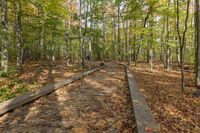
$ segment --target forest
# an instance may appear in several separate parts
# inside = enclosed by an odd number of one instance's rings
[[[150,109],[153,101],[148,95],[156,96],[155,90],[147,89],[154,86],[154,80],[158,81],[162,78],[163,82],[160,86],[177,82],[166,90],[157,95],[163,95],[167,97],[169,89],[175,88],[177,94],[172,94],[177,100],[179,93],[183,103],[187,100],[186,104],[191,104],[192,108],[196,111],[190,120],[193,128],[200,126],[198,122],[199,114],[200,101],[198,97],[200,96],[200,13],[199,0],[1,0],[0,4],[1,8],[0,17],[1,15],[0,34],[0,49],[1,53],[0,58],[1,62],[0,73],[0,102],[13,98],[21,94],[31,91],[58,80],[68,77],[81,72],[92,69],[101,63],[101,65],[111,62],[120,62],[129,65],[135,76],[139,86],[144,96],[148,103],[150,100]],[[192,130],[186,130],[182,129],[183,125],[174,129],[168,125],[165,125],[162,131],[167,132],[168,128],[173,132],[188,132]],[[161,118],[155,118],[159,123]],[[144,71],[153,75],[148,76]],[[142,91],[145,88],[147,92]]]

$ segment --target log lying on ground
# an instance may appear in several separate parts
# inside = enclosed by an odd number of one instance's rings
[[[92,73],[97,71],[103,68],[105,66],[101,66],[101,67],[85,72],[76,76],[69,78],[57,83],[53,83],[46,86],[36,91],[24,94],[15,98],[11,99],[1,103],[0,106],[0,115],[4,114],[9,111],[14,109],[20,106],[28,103],[31,102],[36,99],[40,97],[50,93],[64,86],[72,83],[88,75],[92,74]]]
[[[128,81],[129,88],[131,93],[131,95],[133,106],[134,111],[135,119],[137,126],[137,133],[146,133],[150,132],[154,133],[158,133],[160,132],[160,128],[159,127],[156,123],[154,118],[144,98],[140,92],[137,86],[137,84],[134,77],[130,71],[128,67],[129,66],[126,66],[126,70]]]

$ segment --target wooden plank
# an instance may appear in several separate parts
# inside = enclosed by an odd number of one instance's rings
[[[140,133],[158,133],[160,132],[159,127],[155,121],[155,120],[143,96],[140,92],[138,88],[137,84],[134,77],[130,71],[128,67],[129,66],[126,66],[126,70],[128,81],[129,88],[131,93],[132,102],[134,111],[135,119],[137,126],[137,132]]]
[[[0,115],[4,114],[9,111],[14,109],[20,106],[28,103],[33,101],[34,100],[39,98],[40,97],[50,93],[64,86],[74,82],[86,76],[103,68],[105,66],[101,66],[101,67],[88,71],[73,77],[69,78],[57,83],[53,83],[43,87],[40,89],[33,92],[27,93],[12,99],[8,100],[4,102],[0,103]]]

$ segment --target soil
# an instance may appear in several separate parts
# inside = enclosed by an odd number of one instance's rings
[[[131,101],[130,93],[128,88],[127,83],[124,67],[122,66],[111,63],[107,67],[80,80],[62,88],[48,95],[42,97],[38,99],[31,103],[21,107],[0,117],[0,133],[6,133],[10,132],[21,133],[25,132],[28,133],[95,133],[133,133],[135,126],[133,109]]]

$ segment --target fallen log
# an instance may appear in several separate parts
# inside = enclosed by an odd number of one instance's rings
[[[81,79],[82,78],[91,74],[103,68],[105,66],[101,66],[97,68],[83,73],[76,76],[70,77],[72,78],[65,79],[62,81],[57,83],[53,83],[43,87],[42,88],[35,91],[23,94],[22,95],[6,101],[1,103],[0,104],[0,115],[4,114],[9,111],[14,109],[22,105],[24,105],[35,100],[56,90],[62,87],[72,83],[76,81]]]
[[[160,128],[159,127],[155,121],[155,120],[151,112],[149,107],[146,102],[143,96],[140,92],[138,88],[137,84],[134,77],[130,71],[127,65],[126,66],[126,70],[128,82],[129,88],[131,93],[131,97],[134,111],[135,119],[135,120],[137,127],[136,132],[139,133],[147,133],[149,132],[154,133],[158,133],[160,132]]]

